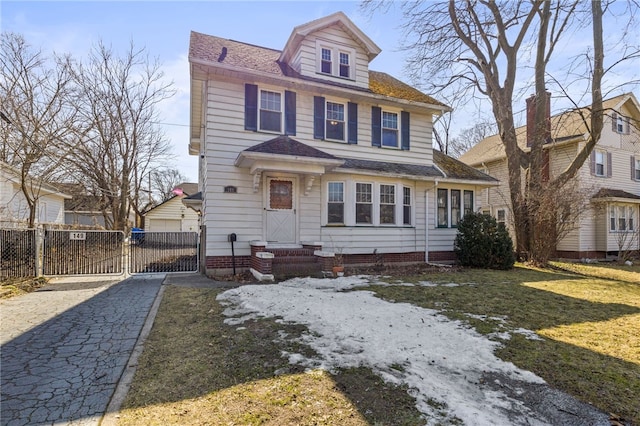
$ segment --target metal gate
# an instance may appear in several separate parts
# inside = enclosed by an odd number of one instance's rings
[[[58,230],[46,230],[44,239],[43,260],[43,275],[78,275],[101,274],[123,274],[123,253],[124,233],[120,231]]]
[[[198,268],[198,232],[132,232],[129,257],[130,261],[130,273],[177,272],[196,272]]]
[[[0,279],[19,277],[33,277],[37,276],[37,254],[36,233],[36,229],[2,229],[0,232]]]

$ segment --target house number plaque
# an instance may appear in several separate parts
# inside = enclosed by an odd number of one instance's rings
[[[71,232],[70,235],[70,240],[86,240],[86,233],[84,232]]]
[[[224,189],[224,193],[237,193],[237,187],[235,186],[225,186]]]

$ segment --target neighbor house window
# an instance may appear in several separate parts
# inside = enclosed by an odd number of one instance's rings
[[[340,66],[339,73],[340,77],[350,78],[350,56],[349,54],[344,52],[340,52],[339,56],[340,60]]]
[[[345,125],[345,106],[346,105],[332,102],[326,102],[326,138],[329,139],[344,141]]]
[[[464,204],[464,214],[465,216],[470,213],[473,213],[473,191],[467,190],[465,190],[464,193],[463,206]]]
[[[398,147],[398,114],[392,112],[382,111],[382,145],[388,147]]]
[[[609,209],[610,231],[619,231],[617,232],[631,231],[635,231],[635,211],[636,207],[625,205],[611,205]]]
[[[380,184],[380,224],[395,224],[395,185],[388,185]]]
[[[412,207],[411,192],[411,188],[407,187],[403,187],[403,225],[411,225],[412,221]]]
[[[330,49],[325,48],[321,48],[321,72],[329,74],[331,74],[332,70],[332,62],[331,57],[332,53]]]
[[[502,224],[502,226],[506,227],[506,210],[502,209],[498,209],[496,213],[496,221],[498,224],[498,225]]]
[[[344,224],[344,182],[328,182],[328,224]]]
[[[635,166],[634,167],[634,172],[633,174],[635,178],[635,180],[640,180],[640,158],[635,158],[634,161]]]
[[[372,184],[368,183],[356,183],[356,223],[359,224],[373,224],[373,201]]]
[[[606,157],[605,152],[601,151],[595,151],[595,174],[598,176],[604,176],[605,174],[605,159]]]
[[[282,97],[281,93],[263,90],[260,90],[260,110],[259,114],[260,120],[260,130],[279,132],[281,132],[282,114]]]
[[[448,214],[448,189],[437,189],[437,227],[449,227]]]

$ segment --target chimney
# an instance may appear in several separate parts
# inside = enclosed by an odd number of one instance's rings
[[[536,101],[535,103],[536,95],[532,95],[526,99],[526,109],[527,119],[526,123],[527,147],[531,147],[535,133],[535,117]],[[544,138],[546,143],[551,142],[550,113],[550,104],[551,92],[546,92],[546,101],[545,110],[546,122]]]

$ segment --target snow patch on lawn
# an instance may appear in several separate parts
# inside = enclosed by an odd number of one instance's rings
[[[369,291],[344,291],[370,285],[369,277],[358,276],[333,279],[297,278],[273,285],[248,285],[226,291],[217,297],[226,307],[224,314],[229,317],[225,322],[234,326],[257,317],[281,317],[282,321],[306,325],[310,332],[301,336],[301,341],[314,349],[318,355],[318,359],[309,359],[300,354],[282,353],[292,363],[331,371],[336,369],[363,366],[371,368],[389,382],[408,385],[417,401],[417,408],[424,413],[429,424],[445,422],[455,416],[467,424],[482,425],[509,424],[541,424],[522,403],[484,385],[482,377],[484,373],[499,373],[520,381],[544,383],[541,378],[501,360],[493,354],[499,343],[488,339],[459,321],[452,321],[434,310],[422,308],[406,303],[394,303],[382,300]],[[446,405],[448,414],[434,406],[433,401]]]

